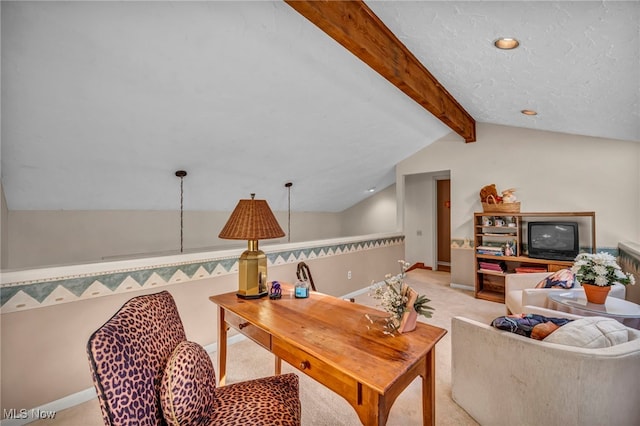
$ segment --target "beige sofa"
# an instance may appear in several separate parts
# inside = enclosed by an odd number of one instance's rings
[[[528,305],[549,308],[547,297],[548,292],[566,291],[566,289],[555,289],[535,288],[536,285],[552,273],[547,272],[541,273],[533,273],[509,274],[505,276],[505,306],[507,314],[528,312],[524,307]],[[609,296],[625,299],[626,289],[624,285],[620,284],[614,284],[610,291]]]
[[[601,349],[587,349],[539,341],[508,332],[463,317],[454,317],[452,321],[452,399],[482,425],[588,426],[593,425],[628,426],[640,424],[640,404],[637,399],[640,394],[640,331],[627,328],[630,340],[626,343]],[[580,317],[535,307],[536,313],[548,316]]]

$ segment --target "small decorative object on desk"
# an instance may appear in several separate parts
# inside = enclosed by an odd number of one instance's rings
[[[309,295],[309,290],[310,286],[308,282],[304,280],[300,280],[296,282],[295,287],[294,294],[296,298],[307,298]]]
[[[279,299],[282,297],[282,293],[281,284],[277,281],[273,281],[271,284],[269,294],[269,298],[272,299]]]
[[[370,295],[376,299],[380,300],[380,305],[389,315],[382,317],[375,317],[366,313],[365,316],[371,325],[381,324],[383,333],[394,336],[394,335],[414,330],[416,326],[417,316],[422,315],[427,318],[431,318],[433,308],[426,304],[431,301],[424,295],[420,295],[403,281],[409,265],[403,260],[399,260],[401,267],[401,274],[393,276],[388,273],[383,283],[376,284],[372,286]]]
[[[604,304],[611,286],[618,283],[625,285],[635,285],[635,277],[631,274],[623,272],[613,255],[603,252],[595,254],[585,253],[580,253],[576,258],[571,270],[584,289],[588,301],[592,303]]]

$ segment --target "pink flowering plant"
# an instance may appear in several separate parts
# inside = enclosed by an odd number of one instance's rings
[[[384,282],[372,285],[369,295],[378,300],[381,307],[391,315],[384,318],[383,333],[393,335],[397,332],[402,320],[403,315],[411,308],[407,306],[412,290],[404,281],[406,272],[410,265],[403,260],[398,260],[402,271],[397,275],[386,274]],[[433,308],[427,305],[430,301],[425,295],[418,295],[413,304],[413,307],[418,314],[431,319]],[[367,319],[373,324],[379,318],[373,318],[367,314]]]
[[[593,284],[599,286],[611,286],[617,283],[625,285],[635,285],[635,277],[631,274],[623,272],[621,268],[616,261],[615,257],[610,254],[603,252],[595,254],[585,253],[580,253],[576,258],[571,270],[575,275],[577,280],[582,283]]]

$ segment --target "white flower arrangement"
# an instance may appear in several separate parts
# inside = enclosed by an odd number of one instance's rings
[[[575,263],[570,269],[576,276],[577,280],[582,283],[594,284],[601,287],[614,285],[616,282],[625,285],[635,285],[635,277],[631,274],[623,272],[621,268],[616,261],[615,257],[610,254],[603,252],[595,254],[581,253],[575,258]]]
[[[426,304],[431,301],[424,295],[415,296],[415,291],[403,281],[410,264],[402,260],[397,261],[401,267],[401,273],[397,275],[386,274],[384,282],[370,286],[372,291],[368,294],[381,302],[379,304],[390,316],[383,327],[385,334],[393,334],[398,331],[404,314],[409,311],[410,306],[407,306],[413,292],[415,300],[413,306],[417,314],[422,315],[427,318],[431,318],[433,308]],[[376,322],[368,315],[366,315],[371,323]]]

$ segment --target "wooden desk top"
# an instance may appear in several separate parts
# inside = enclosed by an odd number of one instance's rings
[[[310,297],[303,299],[294,298],[289,288],[284,287],[282,299],[272,300],[268,298],[248,300],[238,298],[235,292],[212,296],[210,300],[226,310],[231,311],[272,335],[304,351],[379,393],[383,394],[417,362],[428,353],[447,331],[441,328],[418,322],[414,331],[396,336],[384,335],[380,330],[366,328],[370,323],[363,315],[367,314],[381,316],[384,312],[376,309],[316,292],[310,292]]]

